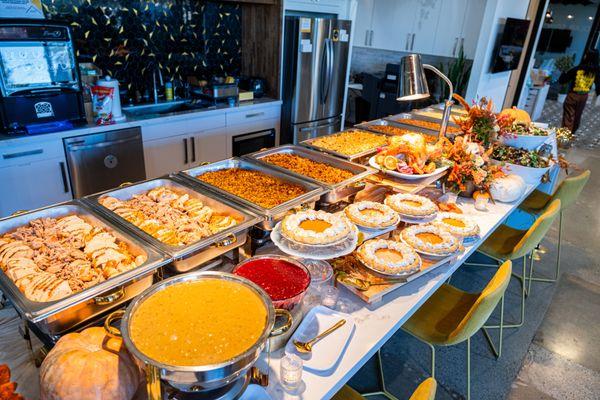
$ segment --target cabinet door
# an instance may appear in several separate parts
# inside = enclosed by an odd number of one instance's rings
[[[442,0],[417,0],[418,5],[414,23],[410,46],[410,51],[417,53],[433,54],[434,46],[436,42],[436,30],[435,28],[440,20],[440,15],[442,7]],[[444,15],[443,19],[446,20],[446,16]]]
[[[19,210],[31,210],[72,199],[65,159],[61,157],[0,168],[0,185],[3,195],[0,201],[0,217],[8,216]]]
[[[480,35],[481,27],[481,23],[485,9],[486,2],[479,0],[467,0],[466,7],[464,14],[464,20],[462,25],[461,40],[460,46],[462,46],[466,58],[470,59],[474,58],[478,40]]]
[[[191,148],[194,153],[192,154],[191,161],[192,165],[196,166],[206,162],[213,162],[228,158],[228,145],[227,141],[229,136],[221,129],[216,129],[214,130],[208,130],[192,136],[193,148]]]
[[[356,16],[353,29],[353,45],[356,46],[365,47],[369,46],[370,33],[372,28],[372,23],[374,0],[358,0]]]
[[[191,167],[191,135],[181,135],[162,139],[148,141],[144,142],[144,158],[146,169],[146,174],[148,179],[155,178],[170,173],[174,173]]]
[[[459,51],[459,46],[461,42],[461,34],[465,18],[465,11],[467,7],[467,3],[477,3],[484,2],[480,0],[442,0],[440,11],[441,16],[437,25],[433,47],[432,54],[449,57],[454,57],[458,55]],[[480,23],[480,21],[471,21],[468,23]]]
[[[405,0],[401,1],[395,0],[376,0],[373,7],[372,30],[370,43],[374,48],[397,51],[409,51],[412,37],[414,23],[417,7],[417,0]]]

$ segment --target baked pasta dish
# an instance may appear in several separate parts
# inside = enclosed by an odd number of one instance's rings
[[[337,184],[353,177],[353,173],[350,171],[334,167],[327,164],[292,154],[279,153],[266,156],[261,159],[266,162],[308,177],[327,184]]]
[[[275,207],[302,195],[307,192],[302,186],[285,182],[279,179],[256,170],[249,170],[238,168],[232,168],[207,172],[196,177],[200,180],[267,209]]]
[[[387,145],[387,139],[385,136],[360,130],[349,130],[335,134],[318,138],[312,141],[310,145],[331,151],[348,156],[352,156]]]
[[[172,246],[181,246],[191,244],[237,224],[237,220],[231,216],[218,214],[214,209],[208,206],[198,199],[170,188],[160,186],[145,193],[134,195],[131,199],[123,201],[110,196],[103,197],[98,200],[100,204],[165,244]]]
[[[145,262],[145,256],[135,256],[128,250],[128,245],[103,228],[93,226],[77,215],[71,215],[60,218],[42,218],[30,221],[28,225],[20,227],[15,230],[0,237],[0,266],[5,273],[28,299],[37,302],[55,301],[95,285],[123,272],[133,269]]]

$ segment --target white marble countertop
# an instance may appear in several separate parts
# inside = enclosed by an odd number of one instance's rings
[[[283,354],[283,349],[271,354],[270,369],[270,383],[267,391],[273,399],[327,399],[332,397],[400,328],[403,324],[466,260],[493,231],[504,222],[514,209],[534,190],[536,186],[528,185],[526,191],[520,200],[510,203],[488,204],[488,211],[483,212],[475,210],[473,199],[459,198],[458,203],[464,214],[475,218],[479,224],[481,232],[481,238],[465,249],[455,262],[439,267],[383,297],[381,302],[369,305],[341,286],[340,300],[338,302],[338,309],[351,314],[355,318],[356,328],[348,345],[334,369],[325,373],[303,372],[303,384],[298,394],[284,391],[279,382],[280,360]],[[258,366],[266,366],[264,354]]]

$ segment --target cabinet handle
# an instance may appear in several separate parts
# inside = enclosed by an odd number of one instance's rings
[[[43,153],[43,149],[37,149],[33,150],[15,153],[5,154],[2,155],[3,159],[11,159],[23,157],[32,155],[41,154]]]
[[[246,114],[245,118],[251,118],[261,116],[265,114],[265,112],[257,112],[259,113]]]
[[[408,32],[406,40],[405,49],[407,52],[409,49],[409,43],[411,34],[409,33]]]
[[[196,154],[195,143],[195,139],[196,138],[192,137],[189,139],[191,140],[192,158],[192,162],[193,164],[196,160]]]
[[[459,49],[462,49],[463,53],[464,51],[464,38],[461,38],[460,41],[460,45]]]
[[[66,172],[65,163],[63,162],[59,162],[60,170],[61,172],[61,176],[63,184],[64,193],[68,193],[69,192],[69,188],[68,186]]]
[[[364,45],[367,46],[369,45],[369,42],[370,30],[366,30],[365,33],[365,38]]]
[[[189,160],[188,159],[188,150],[187,143],[188,145],[187,138],[185,138],[183,139],[184,149],[184,164],[187,164]]]
[[[414,42],[416,34],[414,33],[413,32],[412,37],[410,49],[412,51],[414,46]]]
[[[455,56],[456,54],[456,52],[458,44],[458,37],[456,37],[455,39],[454,48],[453,46],[452,56]]]
[[[369,45],[372,46],[373,44],[373,40],[374,32],[375,31],[371,30],[370,40]]]

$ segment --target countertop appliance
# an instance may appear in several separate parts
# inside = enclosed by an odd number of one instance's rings
[[[74,45],[69,26],[63,23],[45,20],[6,19],[0,21],[0,118],[2,122],[2,130],[7,133],[44,133],[67,129],[75,124],[85,121],[85,115],[81,84],[75,57]]]
[[[63,139],[73,196],[77,198],[113,188],[127,182],[134,182],[146,179],[141,131],[140,127],[133,127],[94,134],[72,137]]]
[[[276,143],[276,133],[275,129],[270,129],[266,130],[246,133],[238,135],[232,137],[232,154],[235,158],[241,156],[261,150],[274,147]]]
[[[339,131],[342,123],[343,102],[348,61],[351,22],[344,20],[290,16],[285,18],[283,83],[283,103],[281,143],[296,143],[312,138]]]

